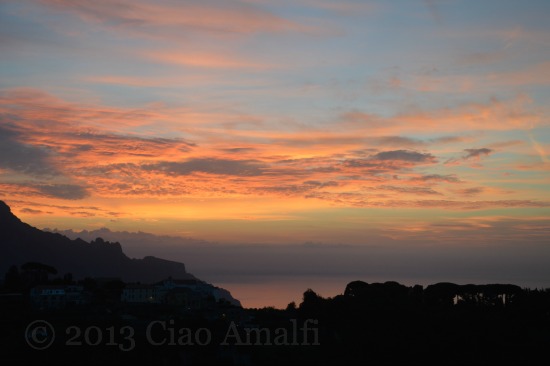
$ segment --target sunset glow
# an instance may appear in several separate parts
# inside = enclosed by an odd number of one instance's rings
[[[40,1],[2,1],[0,11],[0,195],[20,218],[34,226],[76,230],[105,228],[198,238],[222,243],[392,245],[396,247],[431,245],[456,246],[547,243],[550,236],[550,51],[549,3],[545,1],[396,1],[147,1],[143,0],[89,1],[44,0]]]

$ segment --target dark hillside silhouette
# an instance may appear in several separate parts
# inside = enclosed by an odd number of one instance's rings
[[[72,240],[62,235],[42,231],[23,222],[12,213],[8,205],[0,200],[0,273],[6,273],[12,265],[18,266],[30,262],[46,263],[56,268],[60,274],[71,273],[75,278],[92,277],[118,277],[125,281],[155,282],[168,277],[183,279],[195,277],[187,272],[183,263],[160,259],[152,256],[148,256],[141,259],[132,259],[126,256],[119,242],[112,243],[99,238],[89,243],[80,239]]]

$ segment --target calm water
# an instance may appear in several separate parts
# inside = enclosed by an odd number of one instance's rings
[[[433,283],[426,279],[413,280],[409,279],[367,278],[348,276],[339,276],[335,277],[321,276],[259,276],[261,277],[247,278],[237,281],[231,281],[227,282],[220,279],[216,281],[212,281],[216,286],[228,289],[236,299],[240,300],[243,307],[250,308],[259,308],[268,306],[272,306],[276,308],[284,308],[293,300],[298,306],[302,300],[303,294],[307,289],[312,289],[319,295],[325,297],[332,297],[344,293],[345,288],[348,283],[355,280],[361,280],[369,283],[378,282],[385,282],[389,280],[394,280],[405,285],[410,286],[417,284],[427,285]]]
[[[293,301],[298,305],[302,300],[303,292],[310,288],[323,297],[331,297],[343,293],[347,284],[354,279],[338,278],[302,277],[291,278],[287,276],[283,277],[265,277],[249,282],[229,282],[217,281],[215,285],[229,290],[234,297],[240,300],[243,307],[252,308],[259,308],[267,306],[273,306],[277,308],[285,308],[289,303]]]

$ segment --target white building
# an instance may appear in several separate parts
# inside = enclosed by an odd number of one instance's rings
[[[128,284],[123,290],[121,296],[121,301],[131,303],[160,303],[162,299],[161,293],[161,289],[156,286],[151,285],[133,284]]]
[[[31,303],[36,307],[40,309],[60,309],[65,308],[66,304],[66,297],[65,286],[38,286],[31,289],[30,294]]]
[[[42,286],[37,286],[31,289],[30,294],[30,298],[32,305],[40,309],[62,309],[69,305],[78,305],[87,303],[82,286],[68,285],[70,286],[62,285],[40,285]]]

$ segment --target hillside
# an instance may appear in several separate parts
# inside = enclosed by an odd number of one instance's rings
[[[191,274],[187,272],[184,264],[151,256],[147,256],[142,259],[132,259],[125,255],[119,242],[112,243],[99,238],[89,242],[80,239],[72,240],[59,234],[42,231],[23,222],[12,213],[9,206],[0,200],[0,273],[5,273],[11,265],[20,265],[27,262],[39,262],[48,264],[55,267],[61,275],[65,273],[72,273],[75,278],[92,277],[117,277],[125,281],[155,282],[170,276],[174,278],[183,279],[196,278]]]

